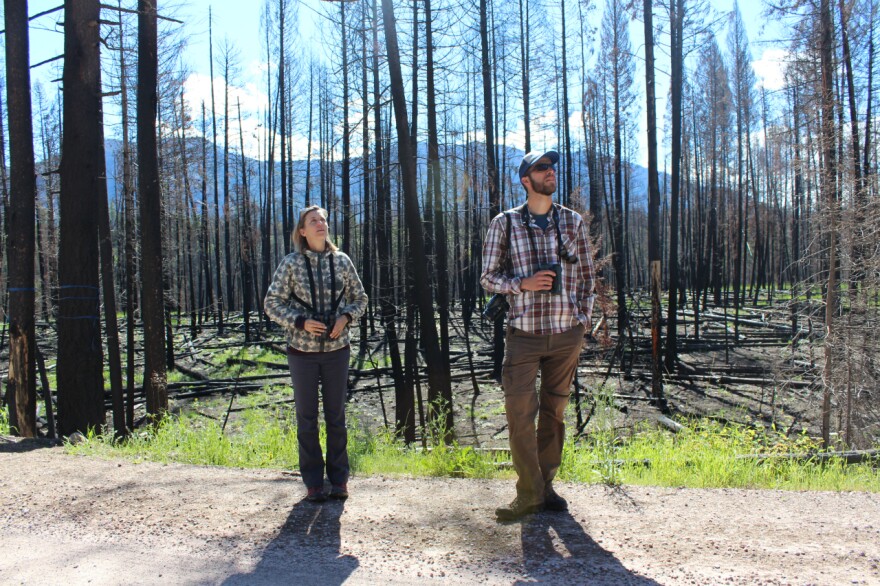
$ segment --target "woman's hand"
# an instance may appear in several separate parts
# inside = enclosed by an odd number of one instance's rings
[[[341,335],[343,331],[349,324],[349,319],[347,315],[343,315],[336,318],[334,325],[329,336],[332,339],[337,339]]]
[[[311,319],[307,319],[303,325],[303,329],[310,333],[314,335],[319,336],[323,335],[326,331],[327,327],[323,322],[317,320]]]

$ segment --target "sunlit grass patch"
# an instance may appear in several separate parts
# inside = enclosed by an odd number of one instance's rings
[[[10,435],[10,429],[9,425],[8,414],[5,409],[0,409],[0,435]]]
[[[167,383],[174,383],[179,382],[188,381],[192,380],[192,378],[178,370],[174,369],[166,372],[166,377]]]
[[[178,462],[187,464],[263,468],[296,468],[297,462],[295,431],[292,426],[283,426],[275,422],[269,423],[263,415],[246,418],[240,434],[226,434],[221,431],[222,422],[190,415],[167,417],[155,428],[147,429],[123,440],[114,440],[111,433],[103,435],[90,434],[84,442],[74,445],[68,444],[67,449],[73,453],[107,456],[119,456],[161,462]]]
[[[744,426],[724,425],[708,420],[686,422],[686,428],[675,435],[663,430],[644,427],[626,440],[597,435],[581,443],[568,442],[560,475],[563,479],[585,482],[607,482],[609,477],[618,483],[678,487],[707,488],[759,488],[805,490],[857,490],[880,491],[880,472],[869,464],[847,465],[840,459],[799,461],[794,459],[754,456],[765,455],[818,453],[819,441],[804,435],[789,438],[773,430],[763,431]]]
[[[558,479],[575,482],[702,488],[764,488],[798,490],[854,490],[880,492],[880,471],[868,464],[847,465],[840,459],[803,461],[792,459],[743,457],[755,455],[818,453],[818,441],[805,435],[790,438],[774,430],[762,431],[747,426],[725,425],[710,420],[682,421],[686,428],[676,434],[644,424],[626,437],[620,437],[611,426],[603,426],[578,441],[567,439]],[[159,426],[124,440],[114,440],[111,435],[90,435],[83,443],[66,448],[75,453],[205,465],[285,469],[296,469],[298,465],[295,419],[291,405],[280,404],[270,408],[249,408],[241,412],[234,425],[221,430],[222,422],[193,415],[169,416]],[[502,450],[483,450],[454,443],[450,446],[432,440],[426,450],[420,445],[406,446],[391,430],[363,425],[357,412],[349,412],[349,452],[353,473],[365,475],[379,474],[420,477],[513,478],[508,453]],[[246,400],[256,402],[272,397],[263,391]]]

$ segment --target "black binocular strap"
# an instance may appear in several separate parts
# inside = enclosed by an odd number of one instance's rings
[[[316,285],[310,261],[307,255],[303,254],[309,280],[309,284],[312,303],[311,305],[304,302],[291,292],[292,297],[313,313],[317,311]],[[345,289],[345,285],[337,298],[336,293],[336,279],[334,259],[332,251],[329,255],[329,265],[331,277],[331,306],[330,310],[335,313],[339,306],[344,295]]]
[[[289,295],[298,303],[310,312],[313,313],[315,312],[315,309],[308,303],[303,300],[299,297],[291,290]]]
[[[331,301],[332,299],[331,311],[335,314],[340,304],[345,292],[345,285],[337,298],[336,293],[336,278],[334,260],[334,256],[331,251],[329,260],[329,264],[331,276]]]
[[[309,280],[310,292],[312,303],[312,312],[317,311],[317,303],[315,281],[310,261],[307,255],[303,254],[304,262],[306,267]]]
[[[562,260],[574,264],[577,260],[571,261],[568,252],[563,258],[562,251],[564,247],[561,236],[560,221],[558,208],[558,204],[552,204],[553,219],[555,227],[557,244],[557,260],[561,262]],[[527,230],[531,247],[536,260],[540,265],[539,255],[537,246],[535,236],[530,224],[530,216],[527,204],[524,204],[521,211],[523,223]]]

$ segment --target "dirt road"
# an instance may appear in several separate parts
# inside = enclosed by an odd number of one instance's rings
[[[558,485],[558,491],[570,500],[571,513],[541,513],[520,523],[498,524],[493,518],[494,507],[512,497],[510,481],[357,477],[351,480],[349,501],[316,505],[299,501],[304,493],[298,476],[282,472],[112,461],[66,455],[62,449],[0,438],[0,584],[315,584],[530,583],[638,585],[669,584],[880,584],[880,496],[874,494],[682,489]]]

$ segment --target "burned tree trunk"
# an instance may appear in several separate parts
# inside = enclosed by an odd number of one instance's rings
[[[391,81],[391,89],[398,140],[399,159],[402,173],[406,223],[408,227],[410,253],[414,259],[424,258],[425,246],[421,223],[416,181],[416,171],[410,143],[403,83],[396,32],[396,27],[391,0],[382,0],[383,16]],[[432,405],[431,413],[437,422],[443,416],[442,424],[447,440],[451,440],[453,429],[452,397],[449,373],[443,369],[437,332],[434,327],[425,327],[422,331],[429,382],[429,395],[437,402]],[[413,267],[416,299],[421,323],[427,326],[435,323],[433,309],[433,298],[425,262],[414,262]]]
[[[374,128],[376,137],[375,150],[375,184],[377,219],[376,223],[377,259],[378,268],[380,313],[392,366],[392,375],[395,385],[395,430],[408,443],[415,442],[415,401],[412,392],[408,392],[403,380],[403,369],[399,349],[399,341],[395,323],[396,309],[393,302],[394,286],[392,267],[392,231],[390,185],[388,178],[388,168],[385,162],[383,143],[382,103],[379,78],[378,39],[378,15],[377,0],[372,1],[373,28],[372,37],[374,50],[372,55]]]
[[[139,0],[137,115],[138,174],[140,209],[142,265],[141,271],[142,289],[142,310],[144,326],[144,352],[145,356],[144,385],[146,392],[148,414],[160,418],[168,408],[167,384],[164,351],[164,315],[161,218],[161,200],[156,133],[157,99],[157,7],[154,0]]]
[[[821,411],[823,444],[826,448],[830,446],[831,404],[831,382],[834,366],[835,335],[834,318],[837,307],[837,276],[838,264],[837,259],[838,199],[836,182],[837,169],[836,135],[834,127],[833,55],[832,24],[830,0],[820,0],[820,48],[822,92],[821,97],[822,116],[821,120],[822,146],[824,153],[824,162],[821,178],[821,187],[823,198],[830,220],[828,228],[828,270],[825,315],[826,338],[824,348],[825,353],[823,398]]]
[[[498,190],[498,172],[495,154],[494,119],[493,110],[491,76],[489,57],[487,0],[480,0],[480,9],[481,68],[486,142],[487,177],[489,204],[489,217],[493,218],[501,212]],[[501,376],[501,370],[505,349],[505,333],[503,320],[496,320],[493,325],[493,356],[494,370],[493,374],[496,378]]]
[[[683,65],[683,24],[684,0],[673,0],[670,5],[671,69],[671,107],[672,145],[670,211],[669,266],[669,291],[667,329],[667,343],[665,359],[665,366],[668,371],[674,370],[677,361],[678,347],[677,329],[678,324],[679,268],[679,208],[681,179],[682,121]]]
[[[433,38],[433,28],[431,0],[425,0],[426,38],[426,60],[427,78],[426,83],[428,131],[428,187],[434,207],[433,212],[434,246],[436,257],[435,264],[440,325],[441,352],[446,370],[449,371],[449,354],[450,350],[449,333],[449,277],[447,251],[446,229],[441,198],[441,177],[435,83],[435,72]]]
[[[105,423],[103,400],[102,345],[100,326],[97,219],[94,211],[98,208],[98,194],[107,190],[102,132],[101,77],[99,55],[99,3],[95,0],[65,3],[65,52],[63,82],[64,99],[63,112],[64,125],[61,165],[59,280],[57,385],[61,435],[98,429]]]
[[[7,95],[11,167],[11,189],[8,211],[8,236],[7,240],[10,344],[7,395],[10,427],[15,434],[24,437],[36,437],[35,333],[34,328],[35,294],[34,286],[35,196],[36,184],[34,170],[33,134],[31,108],[27,0],[5,0]]]
[[[660,322],[661,318],[661,262],[662,252],[660,248],[660,198],[658,176],[654,66],[654,57],[652,5],[651,0],[644,0],[644,20],[646,67],[646,94],[647,116],[649,208],[648,233],[648,244],[651,292],[652,384],[652,396],[665,413],[666,407],[663,395],[661,332]]]

